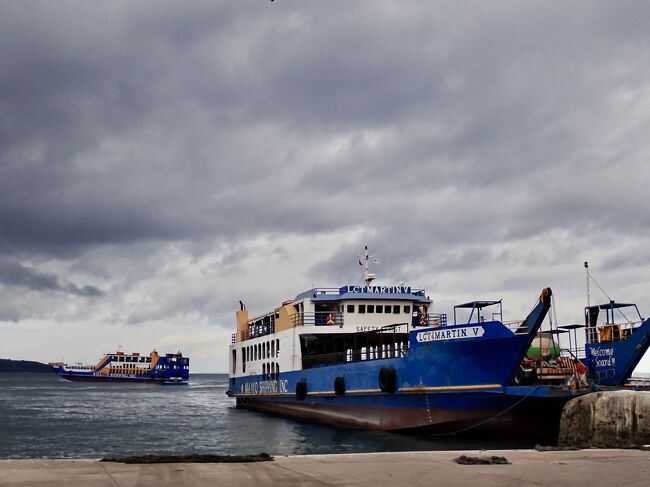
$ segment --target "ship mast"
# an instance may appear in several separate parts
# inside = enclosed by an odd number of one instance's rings
[[[359,256],[359,265],[363,266],[364,272],[364,281],[366,286],[370,285],[370,284],[377,276],[373,273],[369,273],[369,260],[372,259],[373,263],[378,264],[380,263],[379,259],[374,255],[368,255],[368,248],[367,244],[364,248],[364,253]]]
[[[586,286],[587,294],[587,307],[590,307],[590,298],[589,277],[589,266],[587,261],[585,261],[584,264],[586,275],[586,280],[587,288]]]

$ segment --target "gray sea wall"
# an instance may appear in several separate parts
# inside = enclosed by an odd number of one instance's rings
[[[609,448],[624,448],[650,444],[650,392],[620,390],[622,391],[595,392],[572,400],[565,405],[561,419],[558,446],[586,448],[590,447]]]

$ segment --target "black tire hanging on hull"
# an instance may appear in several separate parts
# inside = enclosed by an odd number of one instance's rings
[[[307,382],[303,380],[296,383],[296,389],[295,393],[296,397],[297,400],[304,401],[306,397],[307,393]]]
[[[380,369],[378,378],[379,386],[382,392],[386,392],[391,393],[395,392],[396,386],[396,370],[392,367],[385,367]]]
[[[346,388],[344,376],[337,376],[335,379],[334,384],[334,388],[335,394],[339,396],[343,396],[345,393]]]

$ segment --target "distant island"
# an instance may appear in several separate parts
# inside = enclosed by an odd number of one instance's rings
[[[19,372],[53,372],[53,369],[49,365],[34,361],[0,359],[0,372],[8,372],[12,373]]]

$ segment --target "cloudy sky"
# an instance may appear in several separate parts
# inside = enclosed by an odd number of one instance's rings
[[[224,371],[239,298],[256,315],[313,286],[339,286],[361,280],[357,257],[365,244],[382,260],[375,270],[383,284],[403,282],[428,289],[437,312],[449,312],[453,304],[470,299],[504,298],[505,319],[523,318],[545,285],[554,289],[558,322],[581,322],[586,290],[583,262],[587,259],[599,284],[613,299],[637,302],[644,315],[650,314],[650,166],[650,2],[533,2],[329,1],[267,0],[158,2],[6,1],[0,8],[0,358],[93,362],[121,344],[127,351],[182,350],[191,357],[194,372]],[[592,284],[592,302],[607,300]],[[636,371],[650,372],[648,355]]]

